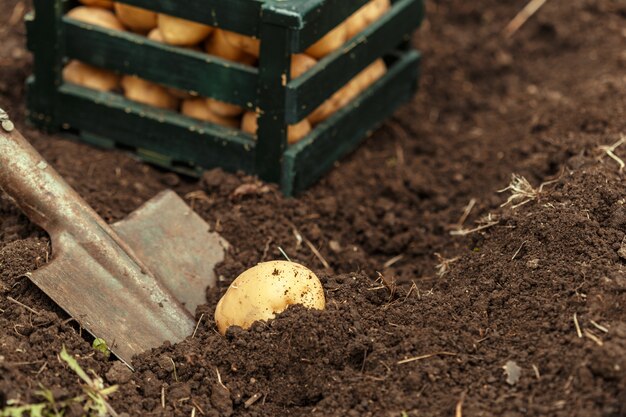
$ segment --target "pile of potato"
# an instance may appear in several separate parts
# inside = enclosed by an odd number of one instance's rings
[[[108,0],[79,0],[84,4],[69,11],[68,17],[113,30],[130,31],[147,36],[151,40],[204,52],[231,61],[253,66],[257,64],[260,51],[260,41],[252,37]],[[248,133],[256,135],[258,114],[235,105],[159,85],[132,75],[120,75],[76,61],[72,61],[64,68],[63,77],[68,82],[101,91],[121,91],[128,99],[160,108],[179,111],[186,116],[228,127],[239,128]],[[317,64],[318,60],[335,51],[383,15],[390,7],[390,0],[372,0],[310,47],[302,54],[292,55],[291,79],[299,77]],[[386,73],[386,66],[380,58],[369,66],[338,91],[305,119],[288,128],[288,142],[294,143],[306,136],[315,125],[325,120],[352,100]]]

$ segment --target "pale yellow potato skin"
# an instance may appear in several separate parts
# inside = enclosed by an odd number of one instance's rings
[[[195,22],[163,14],[158,14],[158,27],[164,42],[172,45],[183,46],[193,46],[203,41],[212,31],[212,27]]]
[[[160,108],[174,110],[178,107],[178,99],[169,93],[166,88],[154,83],[135,76],[129,76],[127,75],[122,78],[121,84],[124,91],[124,95],[129,99],[141,103]]]
[[[258,58],[260,54],[260,41],[259,39],[244,35],[234,32],[224,30],[223,33],[226,39],[232,46],[242,50],[251,55]]]
[[[118,19],[127,27],[134,31],[142,33],[146,33],[153,29],[157,26],[157,13],[152,11],[120,3],[115,3],[114,8]]]
[[[109,10],[98,7],[81,6],[71,9],[67,14],[68,17],[90,24],[114,30],[124,31],[125,28],[114,13]]]
[[[228,36],[226,31],[219,29],[215,29],[211,37],[209,37],[205,43],[205,49],[207,53],[213,55],[232,61],[242,63],[250,66],[256,62],[257,58],[238,46],[234,45],[233,42],[229,41],[227,37]]]
[[[287,138],[288,144],[293,144],[298,142],[311,132],[312,128],[311,122],[306,118],[297,123],[288,126],[287,133]],[[252,111],[248,111],[243,115],[241,123],[241,130],[252,135],[256,135],[258,128],[258,114]]]
[[[329,32],[306,50],[306,54],[311,56],[317,59],[321,59],[327,55],[340,48],[347,40],[347,29],[345,23],[342,23]]]
[[[377,20],[391,8],[391,4],[390,0],[372,0],[358,10],[346,20],[347,39],[350,39],[355,36]]]
[[[317,64],[317,60],[314,58],[305,54],[293,54],[291,61],[291,79],[295,79],[302,75],[312,68]]]
[[[337,111],[348,104],[362,92],[372,85],[386,73],[386,65],[382,59],[378,59],[371,64],[349,82],[321,105],[307,117],[313,126],[325,120]]]
[[[190,99],[184,100],[181,107],[181,113],[187,116],[197,119],[210,122],[224,126],[233,127],[235,128],[239,126],[239,121],[232,117],[225,117],[215,113],[209,108],[206,98],[194,98]]]
[[[230,326],[239,326],[247,330],[255,321],[271,319],[291,305],[300,304],[307,308],[321,310],[325,309],[325,299],[323,287],[316,275],[309,269],[299,264],[286,261],[272,261],[259,264],[249,269],[236,278],[218,304],[215,313],[215,319],[219,332],[224,335]]]
[[[79,61],[73,60],[63,69],[63,77],[65,81],[74,84],[100,91],[108,92],[117,89],[120,84],[120,78],[116,73],[88,65]]]

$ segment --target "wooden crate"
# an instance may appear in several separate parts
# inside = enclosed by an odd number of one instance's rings
[[[423,15],[423,0],[395,0],[390,11],[335,52],[324,58],[312,69],[294,80],[289,79],[291,55],[303,51],[368,1],[358,0],[122,0],[126,3],[260,38],[261,48],[258,68],[236,63],[203,53],[158,43],[133,33],[113,31],[74,20],[64,15],[75,3],[69,0],[34,0],[34,12],[27,17],[28,46],[34,55],[34,74],[29,80],[28,107],[31,121],[42,128],[52,131],[64,130],[77,133],[81,140],[100,146],[128,149],[150,162],[187,174],[198,174],[205,168],[220,167],[232,171],[241,170],[279,184],[287,195],[303,190],[322,176],[336,160],[355,148],[360,140],[392,113],[397,106],[411,97],[416,90],[420,55],[409,47],[410,35],[419,26]],[[69,59],[76,59],[95,66],[140,77],[157,83],[261,111],[257,138],[238,130],[196,120],[171,111],[162,110],[130,101],[117,94],[100,92],[62,82],[62,68]],[[292,146],[287,144],[286,127],[303,119],[368,65],[383,56],[389,66],[386,75],[348,105],[317,126],[307,137]]]

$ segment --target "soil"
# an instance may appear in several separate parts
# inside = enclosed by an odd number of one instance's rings
[[[198,182],[156,169],[120,152],[103,151],[34,130],[25,124],[24,82],[32,69],[21,18],[30,6],[18,0],[1,0],[4,12],[0,18],[0,104],[44,156],[108,222],[120,219],[165,187],[174,189],[233,246],[219,270],[220,286],[207,292],[207,303],[195,313],[200,325],[195,336],[175,345],[166,344],[135,359],[135,373],[92,349],[90,336],[22,275],[49,262],[52,255],[46,233],[30,223],[4,194],[0,198],[0,406],[43,401],[37,392],[48,388],[59,401],[81,393],[79,379],[58,357],[63,346],[109,385],[119,386],[108,402],[120,415],[195,416],[626,416],[626,193],[618,156],[626,154],[618,145],[611,159],[605,146],[617,143],[626,131],[626,5],[623,0],[550,0],[509,40],[499,33],[527,1],[427,1],[428,18],[413,42],[425,55],[420,93],[318,184],[298,198],[289,199],[251,177],[212,170]],[[248,331],[233,329],[224,337],[218,334],[211,316],[219,296],[239,273],[260,261],[282,258],[278,248],[318,272],[326,292],[328,307],[324,312],[293,307],[269,323],[258,323]],[[531,184],[526,197],[501,206],[511,194],[506,188],[515,172]],[[298,236],[311,242],[329,267],[325,265]],[[82,415],[79,405],[67,410],[67,416]]]

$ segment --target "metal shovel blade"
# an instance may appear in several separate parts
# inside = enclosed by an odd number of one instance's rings
[[[165,191],[149,201],[122,221],[111,227],[56,173],[17,131],[4,129],[6,133],[0,131],[0,188],[10,195],[29,218],[48,232],[52,242],[52,259],[46,266],[27,275],[34,283],[92,334],[105,340],[112,352],[129,365],[134,355],[159,346],[165,341],[177,342],[192,334],[195,324],[193,313],[197,305],[203,302],[206,288],[215,283],[214,265],[223,259],[225,242],[173,192]]]
[[[189,207],[177,194],[170,190],[166,190],[157,195],[131,214],[125,219],[111,226],[146,265],[156,277],[190,313],[194,314],[197,307],[206,301],[205,292],[206,288],[215,284],[216,280],[214,266],[223,261],[225,249],[229,246],[217,233],[212,233],[208,224]]]

